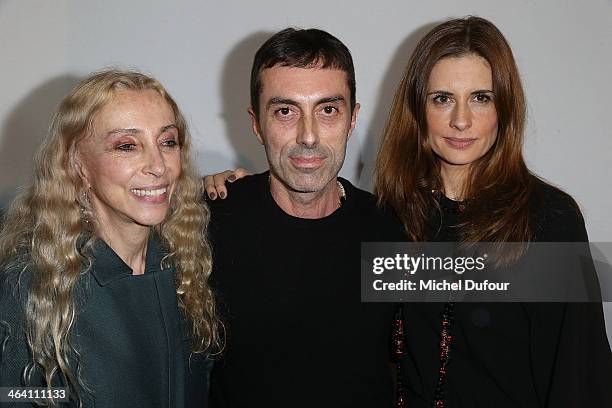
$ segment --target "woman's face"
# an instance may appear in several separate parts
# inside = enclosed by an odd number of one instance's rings
[[[445,58],[435,64],[430,74],[428,82],[426,108],[426,117],[429,142],[433,150],[440,160],[443,170],[454,170],[465,169],[472,163],[484,156],[495,142],[497,135],[498,123],[492,84],[492,72],[489,64],[483,57],[472,54],[456,58]]]
[[[150,227],[161,223],[168,213],[170,199],[181,171],[181,156],[178,131],[173,111],[166,101],[156,91],[150,90],[139,91],[127,90],[115,91],[112,101],[99,111],[94,119],[91,134],[77,145],[77,163],[85,183],[89,186],[88,195],[100,227],[104,230],[108,228],[124,231],[126,227],[141,226]]]

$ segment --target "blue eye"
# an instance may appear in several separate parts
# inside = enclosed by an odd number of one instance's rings
[[[178,146],[178,145],[177,141],[173,139],[169,139],[162,142],[162,146],[163,145],[167,147],[174,147]]]

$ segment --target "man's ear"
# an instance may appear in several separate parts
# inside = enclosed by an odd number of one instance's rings
[[[252,107],[248,107],[248,113],[250,117],[252,126],[252,130],[261,144],[263,145],[264,143],[259,127],[258,120],[256,115]]]
[[[357,118],[360,108],[360,104],[356,103],[351,116],[351,122],[348,134],[348,138],[350,138],[352,134],[355,127]]]

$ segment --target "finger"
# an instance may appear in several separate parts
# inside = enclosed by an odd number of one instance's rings
[[[217,192],[214,185],[214,180],[213,176],[209,175],[208,175],[203,178],[203,180],[204,188],[206,192],[206,193],[211,200],[215,200],[217,197]]]
[[[211,200],[215,200],[219,196],[221,192],[224,192],[222,199],[226,197],[227,192],[224,186],[220,183],[219,178],[225,178],[233,172],[230,170],[226,170],[226,171],[212,175],[205,176],[203,181],[205,190],[208,196]]]
[[[225,186],[225,183],[228,178],[233,172],[229,170],[224,171],[224,172],[213,175],[213,181],[216,192],[221,199],[225,199],[227,196],[227,190]]]
[[[234,173],[228,177],[228,182],[233,182],[246,176],[251,175],[251,173],[245,169],[243,168],[238,168],[232,172]]]

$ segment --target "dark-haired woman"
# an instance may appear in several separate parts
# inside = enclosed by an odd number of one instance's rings
[[[570,196],[534,176],[526,166],[522,155],[525,103],[520,78],[510,47],[498,29],[489,21],[476,16],[448,21],[432,29],[418,44],[397,90],[377,160],[376,192],[381,202],[391,204],[403,222],[408,236],[415,241],[488,242],[588,242],[583,219],[576,203]],[[601,303],[452,303],[410,303],[403,306],[407,353],[403,366],[407,386],[406,407],[559,407],[612,406],[612,358],[606,336]]]

